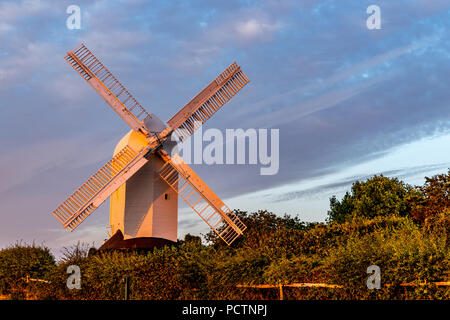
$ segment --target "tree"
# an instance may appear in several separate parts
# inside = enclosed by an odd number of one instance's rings
[[[416,187],[416,195],[410,199],[412,210],[411,214],[416,221],[421,222],[428,218],[446,210],[446,209],[450,208],[450,168],[447,174],[439,174],[432,177],[425,177],[425,184],[422,186]]]
[[[341,201],[337,200],[336,196],[332,196],[330,199],[330,209],[328,212],[328,222],[334,222],[341,223],[345,221],[352,213],[354,209],[353,199],[349,192],[346,193]]]
[[[198,245],[201,245],[201,237],[193,235],[189,233],[188,232],[185,236],[183,241],[180,242],[189,243],[194,243]]]
[[[340,202],[334,195],[330,200],[330,209],[328,212],[328,221],[341,223],[354,217],[373,218],[377,216],[382,216],[395,215],[404,216],[409,214],[411,210],[411,205],[407,200],[414,191],[412,187],[395,178],[389,178],[382,175],[376,175],[364,182],[356,181],[352,186],[351,193],[347,192]]]

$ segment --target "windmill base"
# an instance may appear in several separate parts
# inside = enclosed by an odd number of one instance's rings
[[[166,246],[172,246],[177,245],[177,243],[166,239],[161,238],[149,237],[141,237],[124,240],[124,236],[120,230],[119,230],[108,240],[98,249],[100,251],[115,250],[150,250],[156,248],[160,248]]]

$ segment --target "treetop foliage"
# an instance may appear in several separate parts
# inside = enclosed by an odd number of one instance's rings
[[[328,212],[328,222],[342,222],[357,218],[365,218],[369,219],[379,216],[409,216],[418,222],[422,222],[426,219],[441,212],[447,208],[450,208],[450,171],[446,174],[440,174],[430,178],[426,177],[425,185],[413,187],[401,181],[397,178],[389,178],[382,175],[376,175],[369,179],[363,182],[357,181],[352,185],[351,192],[347,192],[340,202],[334,195],[330,200],[330,209]]]

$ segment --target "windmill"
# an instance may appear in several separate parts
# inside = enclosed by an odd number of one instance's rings
[[[149,114],[131,94],[95,56],[83,43],[66,54],[65,59],[132,129],[117,144],[112,158],[75,191],[58,207],[52,213],[66,229],[72,231],[110,196],[110,223],[112,239],[120,234],[122,241],[131,241],[139,239],[158,240],[173,242],[177,241],[178,211],[178,196],[179,196],[229,245],[242,234],[247,227],[173,150],[176,143],[170,139],[173,133],[180,141],[184,141],[250,81],[235,62],[231,65],[182,108],[165,124],[153,114]]]

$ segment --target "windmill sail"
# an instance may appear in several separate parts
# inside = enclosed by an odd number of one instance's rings
[[[178,155],[171,157],[163,151],[158,152],[166,162],[159,172],[162,179],[167,182],[192,209],[229,245],[242,234],[246,227],[242,222],[202,180],[198,176]]]
[[[139,130],[148,135],[148,131],[144,124],[144,120],[151,116],[132,95],[92,53],[82,44],[72,51],[67,53],[65,57],[66,61],[94,88],[97,92],[130,127],[135,130]]]
[[[93,175],[58,207],[52,213],[61,223],[63,227],[72,230],[78,226],[82,222],[118,188],[148,161],[144,156],[149,151],[147,147],[139,151],[133,150],[130,146],[126,146]]]
[[[181,141],[184,140],[192,134],[227,102],[242,88],[250,81],[235,62],[223,72],[177,113],[167,122]]]

